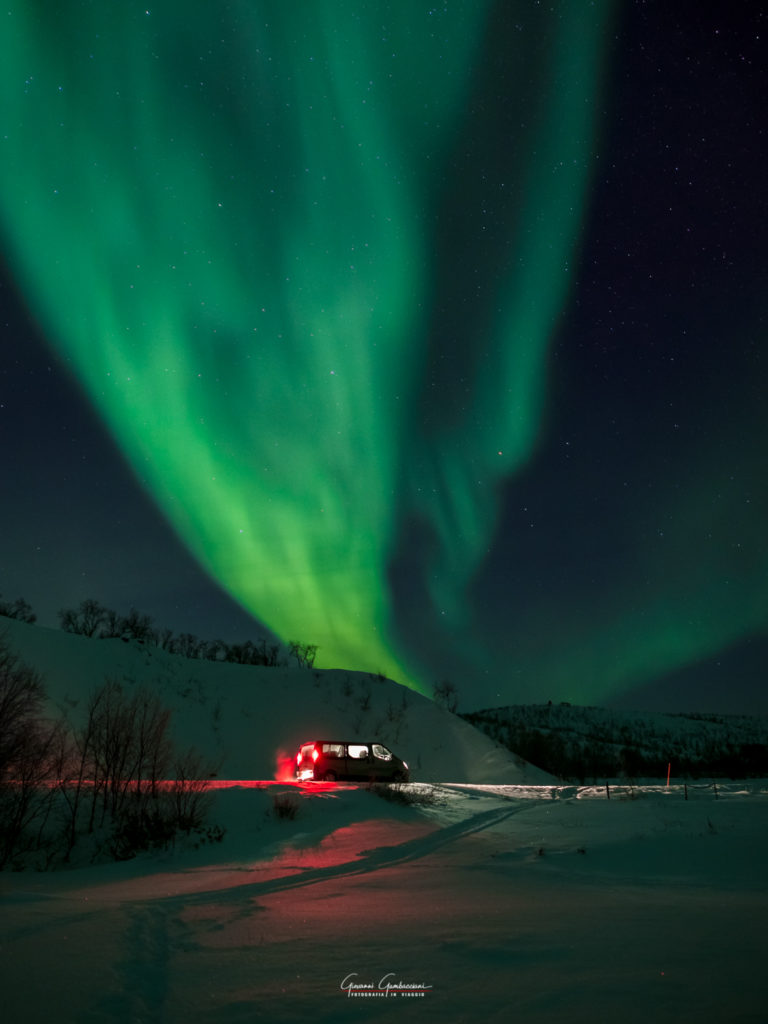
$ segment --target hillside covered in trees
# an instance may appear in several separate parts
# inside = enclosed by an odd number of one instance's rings
[[[465,713],[463,718],[524,759],[563,780],[582,782],[610,778],[666,778],[668,767],[675,778],[729,778],[768,777],[768,719],[761,717],[718,715],[623,712],[600,708],[546,704],[511,706]]]

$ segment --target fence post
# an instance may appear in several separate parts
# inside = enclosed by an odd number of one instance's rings
[[[607,799],[610,799],[610,792],[609,785],[610,784],[606,783],[606,791]]]

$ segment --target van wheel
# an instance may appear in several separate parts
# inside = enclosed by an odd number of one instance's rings
[[[336,772],[332,771],[328,771],[324,774],[323,779],[324,781],[335,782],[337,778]]]
[[[393,776],[393,781],[397,783],[405,783],[405,776],[403,772],[397,771]]]

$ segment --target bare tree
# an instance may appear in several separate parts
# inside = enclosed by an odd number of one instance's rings
[[[63,609],[58,612],[61,627],[64,631],[86,636],[93,637],[106,622],[109,610],[93,599],[84,599],[76,609]]]
[[[185,752],[175,755],[173,762],[173,782],[168,794],[171,804],[172,817],[176,827],[188,832],[192,829],[201,826],[206,815],[210,801],[209,786],[209,778],[213,773],[213,767],[203,759],[202,754],[191,748]]]
[[[20,597],[10,602],[0,600],[0,616],[8,617],[32,624],[36,622],[36,616],[32,609],[31,605],[24,599]]]
[[[132,703],[125,700],[121,683],[109,680],[94,696],[89,707],[89,717],[93,718],[91,725],[91,754],[94,773],[94,804],[99,794],[102,798],[101,822],[103,823],[108,812],[113,815],[118,813],[130,785],[134,740],[134,722],[136,710]]]
[[[54,770],[63,740],[63,730],[55,723],[46,722],[43,717],[44,691],[40,675],[21,662],[17,655],[11,651],[4,637],[0,636],[0,869],[16,854],[33,844],[33,831],[40,828],[50,809],[52,796],[49,784],[55,778]]]
[[[200,657],[205,660],[214,661],[223,660],[223,656],[226,649],[225,643],[220,638],[208,641],[201,641],[199,647]]]
[[[278,663],[279,653],[280,649],[278,643],[267,643],[266,638],[262,638],[259,646],[260,656],[260,664],[271,667],[275,667]]]
[[[12,777],[0,785],[0,869],[16,854],[41,849],[51,841],[51,837],[46,835],[46,826],[54,805],[57,792],[57,780],[56,770],[61,761],[66,742],[66,734],[62,724],[39,719],[28,723],[12,766]]]
[[[23,742],[28,725],[40,716],[45,695],[40,675],[20,661],[19,657],[8,646],[5,636],[0,636],[0,777],[14,761]]]
[[[225,661],[240,664],[252,664],[253,650],[253,645],[249,640],[241,644],[236,643],[227,645],[225,652]]]
[[[154,637],[151,617],[145,614],[141,614],[136,608],[132,607],[127,616],[121,620],[121,636],[143,642],[151,641]]]
[[[89,711],[84,727],[75,735],[68,761],[60,774],[62,782],[62,793],[65,806],[65,859],[68,860],[77,839],[80,811],[86,784],[90,782],[93,792],[91,805],[90,828],[92,828],[95,814],[97,781],[92,756],[93,732],[95,723],[94,706],[94,696],[89,700]]]
[[[190,633],[182,633],[175,638],[173,648],[173,652],[185,657],[194,659],[200,657],[200,649],[201,643],[195,635]]]
[[[122,637],[123,625],[123,619],[117,612],[111,609],[105,609],[103,621],[99,630],[99,637],[103,639],[110,639]]]
[[[158,783],[167,774],[172,756],[172,745],[169,735],[171,711],[163,706],[159,698],[143,688],[134,698],[136,709],[133,719],[135,724],[135,762],[134,775],[138,792],[142,792],[142,788],[152,796],[156,796],[158,791]]]
[[[440,706],[452,713],[456,713],[458,706],[458,691],[455,685],[449,680],[443,680],[442,682],[434,684],[433,691],[434,700]]]
[[[310,644],[295,640],[291,640],[287,643],[289,655],[296,658],[298,666],[304,668],[312,668],[315,660],[318,648],[317,644]]]
[[[173,631],[169,628],[164,628],[155,631],[155,644],[161,649],[171,651],[173,650],[174,640],[174,636]]]
[[[201,824],[206,804],[203,798],[212,770],[194,750],[180,756],[175,750],[170,737],[170,713],[157,696],[142,687],[131,694],[121,683],[111,680],[91,695],[85,723],[77,738],[78,757],[67,797],[69,815],[67,829],[69,852],[76,841],[78,831],[93,832],[96,827],[111,824],[110,850],[119,860],[131,856],[146,845],[166,845],[180,829],[187,832]],[[87,823],[83,819],[83,794],[89,785],[92,791]]]

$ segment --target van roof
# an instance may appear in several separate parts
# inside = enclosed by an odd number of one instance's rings
[[[355,744],[369,744],[376,743],[380,745],[385,746],[380,740],[362,739],[358,738],[350,740],[344,740],[336,738],[330,739],[325,738],[302,742],[300,746],[314,745],[318,743]]]

